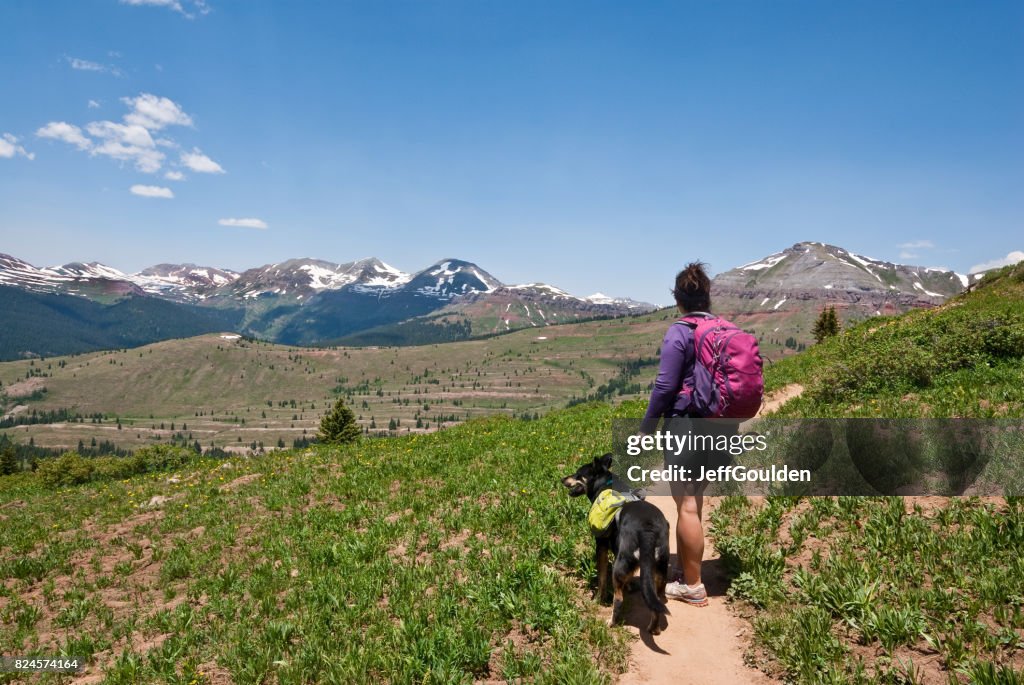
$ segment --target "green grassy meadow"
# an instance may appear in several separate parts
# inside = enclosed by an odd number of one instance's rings
[[[590,322],[434,347],[306,350],[206,337],[105,354],[0,366],[5,390],[26,381],[46,383],[38,406],[109,406],[126,431],[143,433],[144,423],[187,419],[190,431],[228,417],[250,417],[221,430],[237,431],[301,421],[310,427],[330,399],[362,385],[350,398],[357,413],[407,412],[420,403],[457,408],[471,420],[437,431],[410,431],[345,447],[315,446],[219,460],[191,456],[181,465],[124,478],[109,463],[87,483],[68,487],[27,471],[0,480],[0,652],[88,657],[91,683],[470,683],[474,682],[611,683],[627,668],[628,638],[601,623],[587,587],[595,574],[583,503],[566,497],[558,478],[611,445],[610,420],[642,415],[645,402],[624,396],[566,409],[556,408],[611,379],[648,344],[652,354],[666,322],[653,315],[646,320]],[[1015,498],[728,498],[724,499],[711,517],[709,535],[731,574],[730,599],[754,626],[750,661],[782,681],[801,683],[1019,683],[1024,665],[1024,507]],[[1024,416],[1019,388],[1024,387],[1024,270],[1007,269],[940,309],[869,321],[768,369],[770,389],[800,383],[806,391],[777,412],[784,416]],[[69,676],[47,675],[23,680],[70,683]],[[654,368],[643,368],[636,382],[649,382]]]
[[[1017,498],[863,497],[749,499],[729,496],[713,514],[710,535],[733,576],[730,594],[753,623],[757,648],[751,657],[767,672],[797,683],[973,683],[1010,685],[1024,681],[1024,499]],[[865,321],[838,336],[769,368],[765,379],[771,390],[799,382],[806,390],[776,412],[783,417],[1024,417],[1024,266],[993,273],[975,290],[936,309]]]
[[[317,447],[228,462],[199,459],[182,470],[52,490],[30,474],[4,478],[0,495],[0,654],[61,654],[91,658],[90,672],[110,683],[352,683],[356,682],[457,683],[485,680],[572,683],[610,682],[625,668],[625,638],[601,623],[585,589],[592,569],[592,543],[581,525],[585,506],[566,496],[558,478],[604,446],[611,407],[591,404],[532,421],[494,417],[430,434],[362,442],[346,448]],[[61,676],[45,676],[40,682],[61,682]]]

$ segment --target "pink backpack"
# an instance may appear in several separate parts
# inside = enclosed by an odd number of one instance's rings
[[[761,407],[763,396],[763,363],[755,336],[745,332],[726,319],[703,312],[694,312],[676,321],[693,329],[696,353],[693,385],[683,387],[679,394],[689,396],[692,414],[704,418],[752,418]]]

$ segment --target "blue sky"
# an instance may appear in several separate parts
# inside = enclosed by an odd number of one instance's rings
[[[260,2],[256,0],[8,0],[0,7],[0,170],[0,250],[40,265],[97,260],[131,272],[158,262],[189,262],[240,269],[303,255],[341,262],[372,255],[410,272],[446,256],[472,260],[506,282],[545,281],[584,295],[598,290],[663,303],[676,269],[698,257],[718,272],[805,240],[827,241],[882,260],[965,269],[1024,248],[1024,4],[1017,2],[494,2]]]

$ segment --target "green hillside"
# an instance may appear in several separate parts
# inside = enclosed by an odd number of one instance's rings
[[[14,287],[0,286],[0,360],[79,353],[96,350],[138,346],[173,337],[193,336],[220,330],[232,330],[241,321],[241,312],[236,309],[212,309],[147,297],[131,296],[88,299],[80,296],[29,292]]]
[[[175,439],[223,449],[249,451],[254,443],[269,448],[313,435],[323,410],[339,395],[345,396],[365,429],[373,434],[423,432],[483,415],[533,416],[584,398],[615,399],[643,394],[653,378],[659,344],[669,319],[665,312],[644,316],[525,330],[486,339],[413,347],[295,348],[216,334],[163,342],[140,348],[4,363],[0,367],[0,432],[19,442],[66,449],[108,440],[125,449]],[[69,422],[64,412],[83,419]]]
[[[311,436],[326,405],[341,393],[350,401],[364,429],[373,435],[421,432],[485,415],[533,416],[583,400],[641,397],[654,376],[660,341],[675,312],[667,309],[640,316],[535,327],[480,339],[405,347],[290,347],[219,334],[156,343],[143,347],[0,363],[0,433],[16,441],[54,449],[109,444],[125,449],[172,440],[238,452],[287,445]],[[775,361],[789,351],[773,328],[780,320],[738,321],[761,338],[762,352]],[[424,329],[445,330],[444,326],[421,324]]]
[[[345,448],[316,447],[227,462],[196,459],[176,471],[122,478],[116,473],[88,484],[54,489],[33,473],[0,479],[0,652],[81,655],[91,659],[89,674],[105,673],[107,683],[295,683],[515,681],[582,684],[610,682],[627,667],[625,633],[600,623],[586,585],[595,576],[583,502],[568,498],[558,479],[579,462],[607,448],[611,418],[639,416],[643,402],[595,404],[550,413],[539,420],[481,419],[429,435],[373,440]],[[712,519],[711,537],[733,579],[730,593],[754,624],[757,661],[767,671],[800,683],[1011,682],[1024,657],[1024,567],[1020,556],[1024,511],[1020,501],[880,498],[770,498],[763,502],[727,497]]]
[[[482,339],[411,347],[295,348],[217,334],[157,343],[142,348],[0,363],[0,432],[19,442],[57,449],[110,442],[126,449],[159,441],[199,441],[202,447],[249,451],[254,444],[270,448],[312,436],[323,409],[340,394],[348,398],[366,431],[375,434],[418,433],[483,415],[535,415],[584,399],[641,397],[654,376],[659,345],[672,313],[664,310],[643,316],[540,327]],[[771,356],[779,352],[768,341],[763,349]]]
[[[769,367],[765,378],[769,389],[777,389],[789,383],[801,383],[806,389],[802,396],[788,403],[779,414],[785,416],[876,416],[987,417],[1024,415],[1024,266],[1019,265],[988,274],[972,291],[959,296],[934,309],[912,311],[902,316],[870,318],[800,355],[791,357]]]
[[[0,480],[0,654],[57,653],[90,657],[90,674],[105,670],[109,683],[352,683],[356,682],[455,683],[492,679],[584,684],[610,682],[625,666],[624,636],[601,623],[585,589],[592,567],[592,547],[583,522],[583,504],[566,496],[558,477],[605,446],[611,407],[595,405],[555,413],[536,422],[494,417],[433,434],[369,441],[344,449],[322,447],[224,463],[201,459],[170,478],[164,473],[48,491],[31,473]]]
[[[767,672],[802,683],[973,683],[1009,685],[1024,682],[1024,565],[1019,550],[1024,547],[1024,502],[1019,498],[860,497],[820,498],[768,498],[762,502],[728,496],[712,517],[712,539],[734,578],[729,592],[753,623],[756,647],[751,656]],[[767,375],[771,389],[798,382],[806,388],[801,396],[784,405],[776,414],[788,417],[876,416],[1024,417],[1024,267],[1018,265],[987,276],[977,288],[937,309],[866,321],[835,338],[771,367]]]

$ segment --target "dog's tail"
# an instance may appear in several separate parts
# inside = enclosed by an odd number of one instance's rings
[[[670,614],[669,608],[659,599],[654,582],[655,566],[655,552],[658,548],[657,532],[651,530],[642,530],[639,535],[640,571],[641,593],[645,603],[650,610],[658,614]]]

